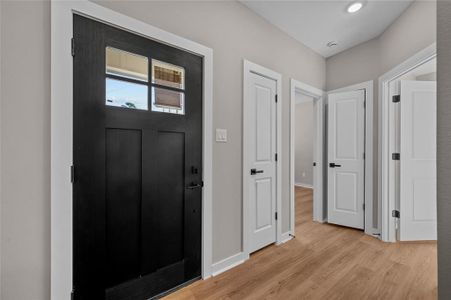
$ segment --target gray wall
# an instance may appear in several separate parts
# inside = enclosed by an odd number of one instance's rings
[[[379,37],[328,58],[326,61],[326,90],[331,90],[366,81],[373,80],[374,87],[373,120],[373,164],[375,171],[378,167],[378,78],[386,72],[436,41],[436,1],[416,1]],[[378,201],[373,201],[373,226],[377,229],[379,226],[380,215],[378,212]],[[378,199],[378,176],[373,176],[373,199]]]
[[[1,293],[0,298],[6,300],[49,299],[50,237],[50,73],[50,7],[48,2],[10,2],[0,1],[1,11],[1,105],[1,221]],[[282,32],[237,2],[175,2],[113,1],[100,4],[210,47],[214,49],[214,128],[228,128],[228,143],[214,144],[213,213],[213,258],[215,262],[241,251],[242,163],[242,59],[246,58],[283,74],[282,112],[283,124],[281,159],[283,171],[283,207],[281,213],[283,220],[283,232],[289,229],[289,77],[294,78],[321,89],[325,89],[325,59]]]
[[[309,97],[309,101],[298,103],[296,104],[295,113],[295,183],[310,185],[313,185],[313,157],[314,119],[314,111],[313,98]],[[296,93],[297,99],[300,95]]]
[[[437,66],[438,80],[438,88],[437,119],[438,123],[437,130],[437,161],[438,183],[437,191],[438,227],[438,297],[441,300],[451,299],[451,287],[450,283],[451,273],[451,187],[450,183],[451,177],[451,50],[451,2],[441,0],[438,4],[438,62]]]
[[[1,126],[1,227],[1,300],[49,299],[50,278],[50,9],[49,3],[27,2],[19,2],[15,3],[1,2],[1,79]]]

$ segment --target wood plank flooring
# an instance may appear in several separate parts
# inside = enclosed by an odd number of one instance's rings
[[[296,238],[280,246],[273,245],[254,253],[248,261],[224,273],[204,281],[200,280],[166,297],[165,299],[188,299],[192,300],[205,299],[350,299],[437,299],[437,290],[436,243],[424,242],[388,244],[366,235],[361,231],[333,225],[312,222],[312,190],[303,188],[296,188]]]

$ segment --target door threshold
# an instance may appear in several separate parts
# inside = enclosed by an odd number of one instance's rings
[[[162,298],[168,295],[193,283],[201,279],[201,276],[198,276],[183,283],[179,285],[161,293],[148,299],[149,300],[161,299]]]

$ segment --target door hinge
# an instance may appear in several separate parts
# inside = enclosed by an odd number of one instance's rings
[[[393,210],[392,213],[392,217],[396,218],[400,218],[400,211],[396,210]]]
[[[364,99],[363,104],[363,105],[366,110],[366,101]]]
[[[70,295],[70,299],[73,300],[74,300],[75,296],[74,297],[75,291],[75,289],[73,288]]]
[[[275,101],[277,104],[278,100],[278,96],[279,95],[275,94]]]
[[[278,155],[279,154],[275,153],[275,160],[277,163],[278,159]]]
[[[75,181],[75,169],[73,165],[70,167],[70,173],[71,183],[74,183]]]
[[[392,98],[392,102],[395,103],[399,103],[400,101],[400,95],[394,95]]]
[[[71,38],[71,54],[74,58],[75,54],[75,43],[74,38]]]
[[[366,154],[364,152],[363,154],[363,158],[365,161],[366,157]]]
[[[392,160],[400,160],[400,153],[392,153]]]
[[[278,220],[278,214],[279,213],[275,212],[275,220]]]
[[[363,205],[363,210],[365,210],[365,203],[363,203],[363,204],[362,207]]]

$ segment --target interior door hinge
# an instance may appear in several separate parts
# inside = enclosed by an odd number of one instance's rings
[[[275,220],[278,220],[278,214],[279,213],[275,212]]]
[[[363,210],[365,210],[365,203],[363,203],[363,204],[362,207],[363,205]]]
[[[71,183],[74,183],[75,181],[75,169],[73,165],[70,167],[70,173]]]
[[[278,155],[279,154],[275,153],[275,160],[277,163],[278,159]]]
[[[392,153],[392,160],[400,160],[400,153]]]
[[[75,54],[75,43],[74,38],[71,38],[71,54],[74,58]]]
[[[400,218],[400,211],[396,210],[393,210],[392,213],[392,217],[396,218]]]
[[[275,97],[275,101],[277,104],[278,100],[278,95],[276,93]]]
[[[392,98],[392,102],[395,103],[399,103],[400,101],[400,95],[394,95]]]

